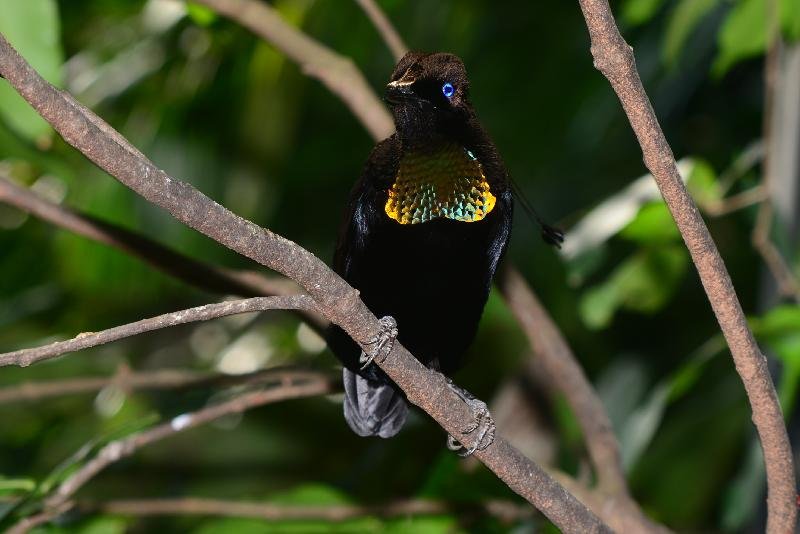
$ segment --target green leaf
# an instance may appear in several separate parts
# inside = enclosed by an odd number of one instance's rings
[[[319,484],[308,484],[294,488],[287,492],[273,495],[270,499],[270,502],[280,504],[303,505],[344,505],[352,503],[346,494],[330,486]]]
[[[605,284],[591,289],[584,294],[580,300],[579,305],[579,313],[586,326],[592,329],[601,329],[609,326],[613,317],[614,313],[619,306],[619,299],[614,287],[609,284]]]
[[[664,3],[664,0],[626,0],[622,7],[621,14],[622,21],[629,26],[634,27],[648,22],[658,11]]]
[[[718,202],[722,199],[722,193],[715,170],[709,163],[703,160],[697,159],[687,180],[687,186],[692,196],[698,204],[703,205]]]
[[[0,495],[4,495],[25,492],[29,492],[35,489],[37,483],[32,479],[8,479],[0,477]]]
[[[712,74],[717,77],[721,77],[734,65],[740,61],[763,53],[766,46],[766,12],[763,0],[739,0],[727,15],[718,35],[718,43],[719,51],[712,67]]]
[[[762,449],[757,439],[753,438],[749,445],[747,453],[734,480],[728,489],[724,498],[722,514],[722,523],[724,530],[729,532],[740,531],[754,516],[757,510],[757,505],[762,495],[765,479]]]
[[[769,347],[774,355],[784,364],[778,391],[785,417],[789,416],[794,406],[800,382],[800,306],[794,305],[782,305],[769,310],[764,316],[749,320],[755,335]]]
[[[126,520],[118,517],[109,517],[100,517],[89,521],[76,531],[79,534],[124,534],[126,531]]]
[[[583,284],[585,280],[601,267],[607,255],[607,247],[604,243],[597,246],[587,249],[576,256],[567,260],[567,279],[570,286],[577,287]]]
[[[791,40],[800,40],[800,3],[796,0],[782,0],[780,4],[780,8],[781,28],[786,39]]]
[[[448,516],[424,516],[420,517],[413,517],[391,520],[387,526],[386,532],[394,534],[404,534],[410,532],[417,534],[446,534],[464,532],[459,526],[456,518]]]
[[[40,75],[56,86],[61,86],[61,66],[63,62],[63,53],[60,42],[60,24],[56,0],[0,0],[0,30],[6,38]],[[52,129],[16,92],[8,83],[0,79],[0,117],[17,133],[27,139],[42,146],[48,145]]]
[[[622,462],[625,469],[629,470],[634,463],[638,460],[652,439],[662,420],[669,398],[669,385],[662,383],[653,388],[647,400],[637,408],[627,419],[620,432],[620,441]]]
[[[692,32],[703,18],[715,7],[719,4],[719,0],[681,0],[672,12],[667,23],[662,49],[662,58],[665,64],[671,67],[675,66],[686,43]]]
[[[620,231],[619,235],[624,238],[645,245],[651,244],[655,245],[674,242],[680,239],[680,234],[666,206],[663,201],[658,201],[643,206],[635,218],[624,228]]]
[[[215,22],[217,18],[217,14],[211,9],[205,6],[191,2],[187,2],[186,5],[187,13],[194,23],[203,26],[209,26]]]
[[[91,440],[54,468],[38,486],[37,491],[40,495],[45,495],[79,469],[92,454],[110,442],[127,437],[152,425],[160,418],[156,413],[143,416],[136,420],[124,423]]]
[[[800,333],[800,306],[792,305],[781,305],[773,308],[760,318],[751,319],[751,325],[756,335],[770,341],[787,335],[791,335]]]
[[[622,308],[643,313],[654,313],[664,306],[673,293],[686,270],[688,259],[686,251],[679,245],[655,247],[641,251],[628,259],[619,266],[604,283],[588,290],[581,298],[579,310],[581,317],[588,327],[596,329],[608,326],[616,310]]]

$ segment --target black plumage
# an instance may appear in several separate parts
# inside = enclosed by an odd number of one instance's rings
[[[459,368],[464,353],[474,338],[496,268],[505,251],[511,230],[513,205],[510,182],[497,150],[475,115],[468,96],[468,82],[462,61],[456,55],[440,53],[428,54],[412,52],[403,57],[392,74],[386,97],[394,116],[397,133],[376,144],[350,197],[334,258],[334,269],[361,292],[362,299],[377,316],[391,316],[397,321],[400,342],[423,363],[448,375]],[[360,348],[336,326],[329,331],[329,345],[345,367],[345,416],[352,429],[361,435],[393,436],[406,420],[407,408],[403,394],[375,364],[362,369]]]

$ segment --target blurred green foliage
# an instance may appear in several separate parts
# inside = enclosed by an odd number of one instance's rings
[[[171,174],[189,182],[239,214],[296,241],[323,258],[330,258],[343,203],[373,142],[340,102],[275,50],[235,24],[198,5],[152,0],[0,0],[0,30],[47,79],[71,91]],[[763,472],[742,387],[673,222],[658,197],[646,197],[621,222],[575,258],[562,257],[538,242],[535,229],[520,216],[508,255],[522,268],[563,330],[606,404],[618,433],[635,497],[652,517],[678,530],[740,530],[762,522]],[[412,48],[453,51],[463,57],[471,75],[473,101],[517,181],[543,213],[570,228],[642,175],[641,153],[608,83],[592,69],[585,27],[576,2],[383,0],[379,2]],[[145,449],[94,479],[80,494],[88,498],[202,496],[292,504],[376,504],[405,496],[469,502],[515,496],[483,468],[471,469],[443,449],[444,435],[427,417],[415,416],[401,435],[390,441],[360,439],[345,427],[338,402],[312,398],[275,405],[197,429]],[[626,0],[615,3],[625,36],[635,48],[638,67],[676,155],[692,160],[688,187],[702,208],[760,183],[759,165],[739,169],[734,162],[761,138],[766,15],[764,0]],[[37,344],[201,303],[213,298],[159,273],[121,253],[62,231],[0,204],[0,351]],[[108,440],[154,423],[216,400],[221,393],[210,389],[133,393],[110,387],[99,393],[5,406],[0,425],[0,518],[8,522],[25,506],[35,510],[43,496]],[[159,332],[23,369],[3,368],[0,386],[71,377],[112,375],[120,367],[243,371],[293,362],[329,367],[336,362],[293,317],[271,314],[256,318],[233,318]],[[47,197],[140,232],[185,253],[226,267],[253,268],[248,262],[183,227],[92,166],[58,137],[0,80],[0,170]],[[772,357],[785,414],[795,418],[800,368],[800,307],[777,302],[749,239],[757,207],[752,206],[708,220],[757,336]],[[392,69],[392,58],[354,1],[277,0],[272,3],[288,21],[355,61],[378,92]],[[492,295],[466,367],[455,379],[486,400],[520,372],[529,349],[500,297]],[[515,525],[451,514],[432,518],[358,519],[333,526],[310,521],[270,523],[270,532],[372,532],[532,531],[549,528],[540,520]],[[128,531],[263,532],[266,524],[251,519],[71,517],[46,532],[112,533]],[[578,428],[561,399],[540,400],[539,409],[549,414],[560,437],[559,463],[567,471],[578,471],[582,453]],[[779,24],[788,42],[800,39],[800,2],[779,0]],[[779,224],[774,233],[796,272],[800,257],[798,244]]]

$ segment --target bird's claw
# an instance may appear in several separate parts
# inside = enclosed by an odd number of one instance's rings
[[[362,364],[361,370],[363,370],[379,357],[378,362],[382,363],[391,351],[398,334],[397,322],[392,316],[384,316],[379,320],[381,327],[380,333],[365,344],[372,346],[369,352],[362,351],[358,362]]]
[[[495,439],[496,426],[486,404],[482,401],[476,398],[467,391],[461,388],[448,379],[448,385],[468,406],[473,415],[473,422],[466,427],[460,432],[464,435],[469,435],[475,433],[475,438],[472,445],[467,447],[457,440],[452,436],[448,435],[447,445],[448,449],[455,451],[462,457],[467,457],[479,450],[483,450],[489,446]]]

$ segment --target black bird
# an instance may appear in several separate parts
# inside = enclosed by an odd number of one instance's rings
[[[394,117],[396,133],[375,145],[352,191],[334,257],[334,270],[361,292],[365,304],[382,320],[389,336],[392,329],[402,344],[424,364],[449,376],[460,367],[462,356],[474,338],[498,263],[506,250],[512,224],[513,205],[511,183],[497,150],[478,120],[469,99],[469,85],[462,60],[453,54],[408,52],[397,64],[385,92]],[[396,434],[406,420],[408,409],[403,393],[341,329],[332,326],[328,336],[329,345],[344,365],[344,415],[351,429],[361,436],[376,435],[386,438]],[[476,443],[482,449],[492,440],[493,426],[484,405],[463,390],[456,390],[475,412],[477,422],[483,423]]]

